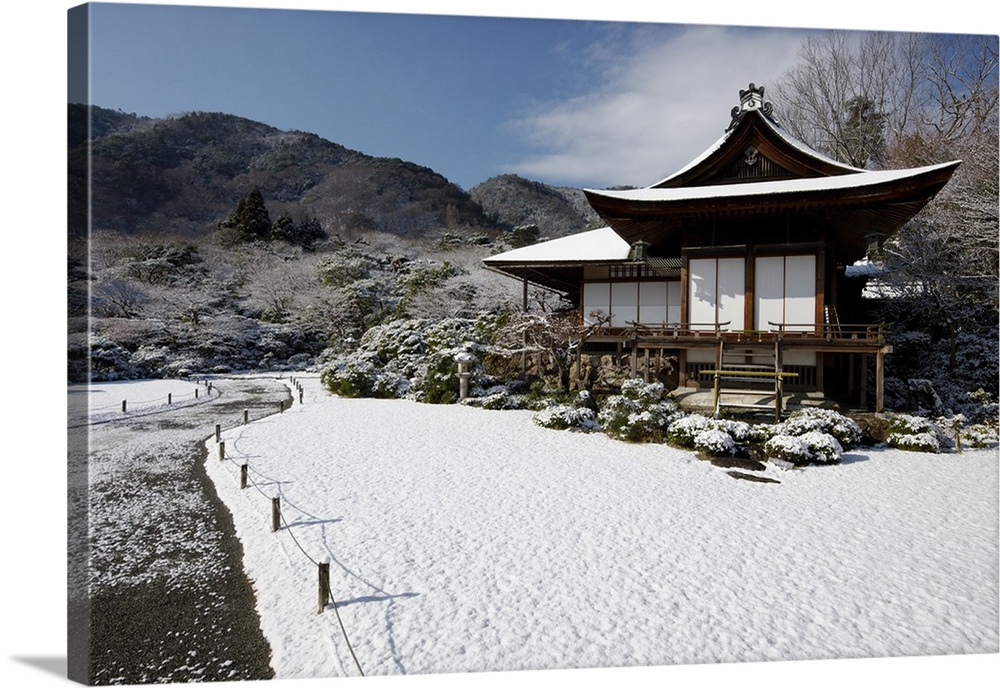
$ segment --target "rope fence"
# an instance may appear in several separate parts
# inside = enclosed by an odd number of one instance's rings
[[[240,490],[252,488],[270,504],[270,528],[272,532],[286,534],[294,546],[317,571],[317,613],[322,614],[328,607],[332,607],[336,619],[353,661],[360,675],[365,675],[349,637],[338,609],[338,604],[333,595],[330,580],[330,565],[328,560],[315,558],[304,548],[294,533],[282,511],[280,488],[277,495],[268,492],[254,479],[254,475],[273,482],[273,480],[253,470],[248,461],[239,464],[239,484]],[[235,459],[227,454],[226,443],[222,436],[223,432],[247,425],[250,421],[248,411],[244,410],[240,422],[234,423],[225,428],[221,422],[215,425],[215,439],[219,461],[235,464]],[[297,394],[299,404],[304,404],[304,387],[293,377],[289,377],[289,384]],[[278,403],[277,413],[283,413],[293,402],[287,403],[283,400]]]
[[[184,394],[176,394],[172,392],[166,395],[150,399],[136,400],[123,399],[119,402],[98,406],[86,406],[86,420],[67,426],[72,428],[105,423],[125,417],[132,417],[162,412],[168,410],[172,407],[189,407],[196,403],[203,403],[212,399],[214,393],[216,399],[222,395],[221,391],[214,387],[212,381],[206,378],[199,383],[205,386],[204,394],[199,386],[191,392]]]

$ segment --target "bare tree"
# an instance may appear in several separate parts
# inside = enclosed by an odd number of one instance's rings
[[[930,204],[885,246],[882,288],[894,297],[884,301],[884,317],[941,333],[949,343],[951,364],[957,366],[956,343],[960,331],[995,331],[998,306],[998,74],[996,37],[917,34],[852,34],[837,32],[803,42],[799,62],[778,86],[775,101],[787,115],[786,125],[804,141],[842,161],[860,167],[899,168],[933,164],[957,159],[962,161],[952,180]]]
[[[918,84],[926,46],[919,35],[878,32],[859,34],[853,32],[833,31],[821,36],[806,38],[800,49],[798,62],[772,89],[772,99],[783,124],[792,134],[833,158],[860,168],[885,165],[888,151],[908,128],[911,115],[918,107]]]

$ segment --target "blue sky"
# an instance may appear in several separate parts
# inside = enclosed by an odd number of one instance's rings
[[[720,137],[741,87],[775,81],[795,60],[796,50],[808,31],[791,28],[738,28],[708,23],[667,23],[667,17],[622,15],[625,20],[547,18],[400,14],[391,4],[367,3],[372,12],[356,12],[349,2],[291,3],[304,9],[93,4],[91,31],[91,103],[155,117],[197,110],[227,112],[280,128],[308,131],[367,154],[403,158],[432,168],[465,188],[507,171],[549,183],[577,186],[648,185],[685,164]]]

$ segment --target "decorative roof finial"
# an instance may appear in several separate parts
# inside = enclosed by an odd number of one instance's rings
[[[727,130],[732,129],[740,117],[746,112],[753,110],[757,110],[777,124],[773,116],[773,111],[772,104],[764,99],[764,86],[757,87],[752,81],[747,89],[742,89],[739,91],[740,101],[740,105],[733,108],[731,114],[732,120]]]

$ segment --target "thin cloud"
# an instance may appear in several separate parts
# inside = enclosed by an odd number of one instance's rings
[[[708,26],[678,27],[642,27],[614,38],[618,45],[603,42],[590,47],[584,60],[592,62],[599,56],[603,59],[594,89],[579,95],[538,105],[534,110],[508,125],[533,151],[508,167],[512,171],[529,177],[561,183],[599,186],[622,185],[645,186],[680,168],[723,135],[731,108],[738,103],[738,91],[752,82],[759,84],[771,83],[792,65],[805,32],[786,29],[752,29]]]

